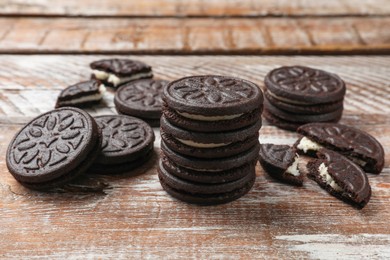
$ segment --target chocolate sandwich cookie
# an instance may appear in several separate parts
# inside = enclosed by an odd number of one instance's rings
[[[282,129],[293,131],[296,131],[297,128],[303,124],[301,123],[299,123],[281,119],[271,113],[267,110],[263,110],[265,111],[262,114],[263,116],[266,120],[268,122],[272,125],[276,126]]]
[[[152,70],[150,66],[142,62],[134,60],[126,59],[106,59],[102,60],[96,61],[89,64],[92,70],[92,77],[97,79],[103,82],[107,86],[113,87],[117,87],[125,83],[135,80],[146,78],[152,78],[153,76]]]
[[[346,91],[345,83],[337,75],[320,70],[301,66],[293,66],[289,67],[281,67],[273,70],[266,75],[265,80],[265,86],[269,95],[272,95],[275,99],[291,104],[307,105],[310,104],[320,104],[339,101],[343,99]]]
[[[162,139],[161,144],[161,149],[164,154],[169,158],[169,160],[174,162],[178,165],[185,168],[194,170],[199,171],[224,171],[244,165],[258,159],[259,145],[258,143],[251,148],[239,154],[233,156],[221,158],[211,158],[207,159],[203,158],[198,158],[190,156],[184,156],[180,154],[175,152],[168,147]]]
[[[21,129],[15,136],[8,147],[6,159],[7,166],[11,174],[24,186],[34,189],[48,189],[58,187],[70,181],[84,172],[93,163],[99,152],[101,143],[101,133],[94,119],[88,114],[80,109],[67,107],[50,111],[39,116],[34,119]]]
[[[315,159],[309,162],[307,166],[308,170],[309,170],[308,177],[315,181],[324,189],[334,196],[359,208],[363,208],[368,202],[371,196],[371,188],[367,177],[364,171],[354,163],[338,153],[325,149],[321,149],[316,153],[319,159]]]
[[[161,161],[158,170],[158,176],[163,189],[167,191],[172,196],[183,201],[196,204],[207,205],[211,205],[225,203],[235,200],[244,195],[251,189],[255,181],[256,174],[254,169],[242,178],[234,181],[220,184],[202,184],[186,181],[176,177],[168,172],[161,164]]]
[[[282,120],[290,121],[298,123],[322,122],[335,122],[339,121],[342,115],[343,110],[343,106],[341,106],[336,110],[328,113],[318,114],[300,114],[288,112],[280,109],[274,106],[266,99],[265,98],[264,103],[265,109],[270,113],[278,118]]]
[[[287,145],[261,144],[259,155],[259,160],[264,170],[272,177],[281,181],[291,184],[299,186],[303,186],[303,176],[300,172],[298,167],[299,157],[296,153],[294,148]]]
[[[58,96],[57,101],[55,106],[56,108],[68,106],[79,107],[85,107],[90,105],[95,104],[100,102],[105,91],[106,91],[105,86],[98,81],[93,79],[88,81],[81,82],[70,86],[61,91],[60,95]]]
[[[342,154],[360,166],[367,172],[379,174],[382,170],[384,166],[384,151],[382,145],[372,136],[365,132],[353,127],[340,124],[328,123],[311,123],[299,127],[297,131],[304,136],[297,141],[295,145],[300,152],[314,155],[313,154],[323,147],[338,152]]]
[[[242,128],[255,123],[260,118],[262,109],[263,97],[261,90],[257,85],[251,82],[241,79],[223,76],[205,75],[207,76],[195,76],[183,78],[169,83],[163,92],[163,101],[167,104],[163,106],[163,113],[171,123],[184,129],[202,132],[212,132],[227,131]]]
[[[165,80],[160,80],[144,79],[130,82],[122,86],[116,91],[114,101],[116,109],[118,113],[133,116],[138,117],[151,124],[151,126],[159,126],[161,114],[162,106],[162,101],[161,97],[163,89],[169,82]]]
[[[265,90],[264,93],[265,100],[266,100],[275,107],[281,110],[283,110],[287,112],[295,114],[316,115],[321,114],[325,114],[338,110],[343,107],[343,99],[333,102],[321,104],[310,105],[306,105],[300,104],[301,105],[287,103],[280,100],[279,100],[270,94],[269,95],[269,91]]]
[[[231,156],[241,153],[249,149],[258,143],[259,130],[261,127],[261,122],[259,121],[253,125],[233,131],[228,131],[217,133],[209,133],[188,131],[173,125],[163,116],[161,119],[161,137],[165,144],[172,150],[183,155],[187,155],[200,158],[219,158]]]
[[[181,179],[190,181],[198,183],[206,183],[210,184],[217,183],[223,183],[237,180],[242,178],[255,169],[256,161],[250,162],[238,167],[223,171],[198,171],[180,166],[173,162],[163,153],[161,153],[160,158],[162,167],[169,173],[178,177]]]
[[[138,118],[122,115],[109,115],[105,116],[98,116],[95,119],[99,127],[102,131],[103,138],[102,142],[101,151],[96,161],[88,172],[94,173],[113,174],[129,171],[141,165],[151,157],[153,149],[153,143],[155,139],[154,133],[151,127],[146,123]]]

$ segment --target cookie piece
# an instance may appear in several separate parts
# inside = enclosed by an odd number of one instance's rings
[[[303,105],[314,104],[320,104],[339,101],[343,99],[346,89],[344,81],[336,75],[325,71],[302,66],[292,66],[288,67],[281,67],[273,70],[267,74],[264,81],[267,91],[275,98],[286,103]]]
[[[260,149],[259,156],[259,160],[263,168],[270,176],[283,182],[299,186],[303,186],[303,176],[299,170],[298,165],[299,157],[296,153],[294,148],[287,145],[261,144]]]
[[[259,119],[263,100],[263,96],[259,87],[254,83],[241,79],[223,76],[206,75],[204,76],[195,76],[183,78],[169,83],[163,92],[163,100],[172,111],[163,111],[167,116],[171,123],[182,127],[189,130],[200,131],[225,131],[237,129],[247,126],[254,123]],[[211,127],[215,126],[218,128],[218,124],[221,124],[220,130],[216,130]]]
[[[250,162],[241,166],[227,170],[223,171],[197,171],[192,169],[188,169],[180,166],[173,162],[163,153],[160,153],[160,158],[162,167],[171,174],[176,176],[183,180],[187,180],[192,182],[201,183],[211,184],[216,183],[223,183],[240,179],[247,175],[251,171],[255,169],[256,161]]]
[[[118,113],[133,116],[152,121],[156,121],[158,125],[161,116],[162,102],[161,96],[163,89],[169,82],[165,80],[159,80],[145,79],[143,80],[139,80],[128,83],[122,86],[116,91],[114,101],[116,109]]]
[[[283,110],[290,113],[297,114],[316,115],[329,113],[337,110],[343,107],[343,99],[339,100],[339,101],[321,104],[311,105],[302,105],[292,104],[281,101],[274,97],[268,92],[270,91],[265,90],[264,93],[265,100],[266,100],[270,103],[275,107],[281,110]]]
[[[317,154],[319,159],[315,159],[309,162],[307,166],[309,171],[308,176],[310,178],[317,182],[320,186],[334,196],[358,208],[362,208],[369,202],[371,195],[371,187],[364,171],[354,163],[338,153],[325,149],[320,149]]]
[[[172,175],[163,168],[160,163],[158,170],[158,177],[163,188],[167,193],[176,198],[185,202],[203,205],[212,205],[225,203],[233,201],[241,197],[250,191],[255,181],[256,176],[255,171],[248,172],[247,176],[235,181],[221,184],[204,184],[194,183],[182,180]]]
[[[99,60],[91,63],[90,68],[92,69],[92,73],[93,77],[103,82],[106,86],[115,87],[119,86],[127,82],[140,79],[147,78],[152,78],[153,76],[152,70],[150,66],[142,62],[134,60],[126,59],[105,59],[103,60]]]
[[[146,123],[138,118],[122,115],[109,115],[105,116],[99,116],[95,118],[98,125],[102,132],[103,137],[101,151],[97,160],[89,172],[103,173],[117,173],[129,171],[139,166],[150,158],[153,147],[153,143],[155,139],[154,133],[151,127]]]
[[[104,85],[97,80],[89,80],[72,85],[68,87],[61,91],[60,95],[58,96],[55,108],[63,107],[67,106],[80,107],[85,107],[90,105],[95,104],[100,102],[106,89]]]
[[[249,149],[258,143],[259,130],[262,126],[260,121],[251,126],[234,131],[229,131],[217,133],[209,133],[188,131],[173,125],[163,116],[161,119],[161,137],[165,144],[172,150],[183,155],[186,155],[201,158],[219,158],[231,156],[241,153]]]
[[[299,151],[303,153],[312,154],[323,147],[338,152],[342,154],[360,166],[367,172],[378,174],[381,172],[384,166],[384,151],[382,146],[372,135],[353,127],[340,124],[328,123],[309,123],[298,128],[297,132],[305,137],[299,139],[295,145]]]
[[[292,121],[298,123],[323,122],[336,122],[340,120],[342,116],[343,108],[343,106],[341,106],[336,110],[328,113],[318,114],[303,114],[291,113],[280,109],[274,106],[266,99],[264,101],[265,110],[272,114],[278,118],[285,120]]]
[[[244,165],[258,159],[259,146],[258,142],[256,145],[242,153],[233,156],[222,158],[209,158],[211,159],[198,158],[190,156],[184,156],[177,153],[173,151],[167,146],[163,140],[161,142],[161,150],[170,160],[174,162],[178,165],[185,168],[194,170],[199,171],[224,171]]]
[[[6,159],[7,166],[11,174],[24,186],[35,189],[48,189],[58,187],[70,181],[74,178],[83,173],[94,161],[98,155],[101,142],[101,134],[95,121],[89,114],[79,109],[67,107],[50,111],[39,116],[32,120],[17,133],[8,147]]]

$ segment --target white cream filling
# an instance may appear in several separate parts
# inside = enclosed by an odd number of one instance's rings
[[[119,77],[114,74],[105,72],[106,71],[94,70],[92,72],[98,80],[105,80],[110,83],[112,83],[115,87],[126,82],[138,79],[147,77],[151,77],[153,76],[152,72],[140,73],[133,75],[129,77]]]
[[[215,121],[230,120],[236,118],[237,118],[243,115],[242,113],[240,114],[229,115],[219,116],[206,116],[202,115],[192,114],[189,113],[176,111],[178,114],[184,117],[195,120],[204,121]]]
[[[340,192],[342,191],[342,189],[334,180],[329,174],[328,172],[328,168],[326,167],[324,163],[321,163],[318,170],[319,172],[319,174],[324,182],[332,187],[335,191]]]
[[[294,100],[289,99],[278,96],[271,92],[272,91],[267,90],[267,93],[271,96],[278,100],[283,101],[287,103],[293,104],[306,105],[310,105],[309,103],[301,102]]]
[[[99,93],[93,94],[94,95],[85,96],[78,98],[66,101],[61,101],[61,104],[64,105],[72,105],[89,102],[93,101],[97,101],[101,99],[103,95],[106,90],[105,86],[102,83],[99,87]]]
[[[176,138],[179,141],[184,144],[192,147],[201,148],[212,148],[226,146],[230,144],[231,143],[198,143],[191,140],[187,140]]]
[[[297,147],[299,150],[303,150],[305,154],[308,150],[317,151],[324,147],[321,146],[321,145],[307,138],[308,137],[303,137],[300,141]]]
[[[362,167],[366,166],[367,162],[364,161],[360,159],[353,157],[348,157],[350,160]]]
[[[286,173],[290,174],[297,177],[301,174],[298,167],[299,159],[299,155],[296,155],[296,156],[293,163],[287,168]]]

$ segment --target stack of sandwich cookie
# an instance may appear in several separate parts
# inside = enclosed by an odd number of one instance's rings
[[[148,65],[142,62],[134,60],[126,59],[106,59],[104,60],[99,60],[91,63],[90,66],[92,70],[92,78],[98,79],[107,86],[115,88],[125,83],[136,80],[140,79],[149,78],[153,78],[152,68]]]
[[[247,193],[253,185],[255,180],[255,167],[259,150],[258,133],[261,126],[261,109],[263,101],[262,93],[258,86],[248,81],[236,78],[209,75],[188,77],[169,83],[163,93],[163,115],[161,119],[161,148],[162,152],[158,169],[161,185],[172,196],[187,202],[206,205],[224,203],[237,199]]]
[[[338,122],[342,116],[343,108],[343,101],[346,90],[345,83],[336,75],[324,71],[301,66],[294,66],[290,67],[283,67],[275,69],[268,73],[265,79],[265,86],[264,117],[272,124],[284,129],[291,130],[295,130],[301,125],[313,122]]]
[[[162,101],[161,97],[163,89],[169,82],[165,80],[160,80],[144,79],[127,83],[122,86],[116,91],[114,101],[116,109],[118,113],[137,117],[142,119],[148,123],[152,126],[160,126],[160,121],[162,105]]]

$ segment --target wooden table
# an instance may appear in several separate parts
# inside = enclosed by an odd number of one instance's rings
[[[256,258],[279,259],[304,258],[354,259],[359,258],[390,259],[390,55],[390,3],[386,0],[357,1],[351,0],[335,0],[313,1],[306,0],[224,1],[211,0],[99,1],[78,0],[58,1],[33,0],[29,1],[3,0],[0,6],[0,258],[14,259],[47,257],[52,259],[85,258],[214,259],[245,259]],[[194,206],[172,199],[161,188],[156,173],[157,155],[146,165],[131,174],[116,176],[87,176],[65,189],[47,193],[28,190],[17,183],[8,172],[5,163],[5,154],[9,141],[21,126],[35,116],[52,109],[59,91],[69,85],[88,78],[90,73],[88,66],[91,61],[110,57],[122,57],[139,59],[153,66],[156,77],[170,80],[185,76],[210,73],[236,76],[251,80],[263,88],[263,78],[268,71],[278,66],[298,64],[315,67],[339,74],[348,84],[342,123],[355,126],[372,134],[383,144],[386,155],[385,170],[379,175],[368,175],[373,192],[371,200],[365,208],[359,211],[330,196],[309,179],[302,188],[286,186],[270,179],[258,164],[256,182],[251,192],[241,199],[225,205],[209,207]],[[260,132],[260,141],[284,144],[293,144],[298,135],[264,124]],[[87,111],[94,115],[115,113],[111,92],[105,96],[106,104]],[[154,150],[159,150],[159,136],[156,128],[157,139]]]

